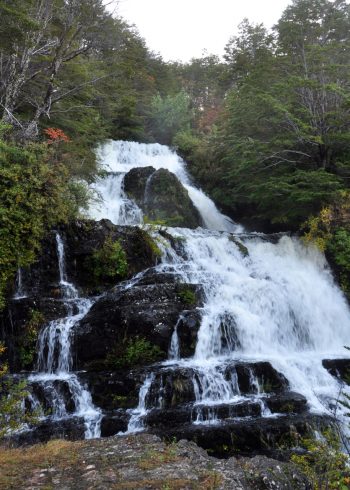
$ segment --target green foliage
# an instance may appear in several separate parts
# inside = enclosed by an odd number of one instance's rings
[[[150,130],[155,139],[164,144],[171,144],[174,137],[179,131],[188,130],[193,116],[189,105],[190,100],[186,92],[182,91],[173,96],[169,95],[164,97],[157,95],[152,99],[149,116],[150,124]]]
[[[11,432],[19,429],[24,424],[32,424],[36,422],[38,417],[37,413],[26,410],[23,406],[23,401],[28,394],[26,387],[26,383],[23,381],[16,381],[8,375],[8,365],[2,360],[5,350],[5,349],[2,343],[0,343],[0,440]]]
[[[318,490],[337,489],[348,490],[350,482],[350,475],[347,456],[341,450],[341,445],[339,435],[330,428],[322,434],[322,440],[310,439],[306,439],[301,442],[306,451],[305,455],[292,455],[292,460],[308,478],[313,489]]]
[[[142,238],[149,248],[154,259],[156,260],[161,258],[162,256],[162,252],[157,243],[157,242],[146,229],[142,229],[144,230],[141,230],[142,234]],[[158,220],[154,221],[150,220],[146,217],[144,218],[145,222],[145,226],[151,228],[151,230],[155,228],[157,228],[164,225],[164,220]]]
[[[218,203],[238,217],[258,218],[262,224],[273,224],[277,229],[290,228],[297,230],[308,217],[317,213],[335,199],[339,190],[347,188],[350,169],[350,121],[348,116],[350,63],[350,7],[345,1],[333,2],[329,0],[297,0],[287,8],[273,33],[269,33],[262,25],[252,25],[245,21],[241,24],[239,35],[232,38],[226,48],[226,59],[231,85],[224,102],[224,108],[212,128],[211,135],[201,138],[207,149],[206,163],[200,158],[194,160],[191,170],[205,184]],[[191,146],[185,138],[184,147]]]
[[[150,364],[161,360],[164,356],[164,352],[156,345],[154,345],[143,337],[136,336],[134,339],[126,339],[115,348],[107,357],[107,364],[116,369],[128,368],[137,366]]]
[[[332,262],[336,267],[339,272],[339,278],[340,284],[344,292],[348,295],[350,295],[350,231],[344,228],[338,228],[332,235],[327,244],[327,251]]]
[[[88,260],[88,266],[91,270],[95,283],[97,284],[104,280],[111,282],[124,279],[127,275],[128,271],[128,264],[126,254],[119,240],[113,241],[112,237],[108,236],[100,249],[96,250]]]
[[[18,268],[29,266],[33,261],[37,252],[40,248],[40,242],[46,230],[59,223],[65,222],[76,213],[77,204],[73,192],[69,185],[69,176],[65,167],[59,163],[51,161],[51,154],[46,145],[33,144],[26,147],[13,145],[0,140],[0,239],[1,243],[0,256],[0,309],[4,304],[4,298],[9,283],[13,278]]]
[[[39,331],[45,320],[44,315],[39,311],[31,308],[29,320],[25,326],[21,336],[18,343],[19,355],[20,362],[23,369],[30,368],[32,367],[36,352],[36,347]]]
[[[179,297],[186,305],[190,306],[194,306],[197,302],[197,298],[195,292],[191,289],[185,285],[181,286],[179,286],[177,293]]]

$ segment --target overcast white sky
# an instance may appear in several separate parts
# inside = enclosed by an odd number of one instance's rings
[[[201,56],[204,49],[211,53],[222,55],[225,44],[236,31],[237,26],[245,16],[254,22],[261,22],[270,27],[277,21],[285,7],[290,4],[292,0],[114,0],[114,6],[118,5],[118,13],[130,23],[135,24],[139,32],[145,39],[150,49],[161,54],[165,60],[178,60],[187,61],[193,57]]]

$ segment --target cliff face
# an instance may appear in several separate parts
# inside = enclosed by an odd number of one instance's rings
[[[110,436],[128,431],[132,427],[162,436],[167,440],[184,438],[195,441],[213,455],[225,457],[235,454],[266,454],[283,459],[288,457],[290,447],[297,445],[300,438],[327,424],[327,418],[310,415],[305,397],[291,390],[287,379],[268,362],[226,361],[220,368],[220,379],[235,381],[241,400],[235,404],[222,402],[215,409],[215,417],[220,423],[210,424],[213,408],[210,404],[198,403],[198,389],[203,390],[202,374],[193,364],[168,365],[165,361],[171,356],[175,331],[178,351],[185,360],[194,355],[204,305],[203,284],[182,283],[181,277],[173,270],[156,267],[159,251],[153,238],[146,231],[136,227],[116,226],[105,220],[100,222],[79,221],[59,230],[64,249],[65,274],[77,287],[80,295],[90,297],[91,305],[84,315],[76,321],[69,335],[69,346],[71,358],[70,371],[74,377],[74,383],[65,376],[52,379],[31,378],[28,386],[32,396],[47,414],[33,430],[16,435],[17,444],[38,442],[60,437],[75,439],[83,439],[86,422],[81,412],[81,401],[77,393],[76,380],[90,395],[92,404],[100,413],[100,436]],[[58,333],[62,324],[79,310],[78,300],[64,300],[64,290],[60,277],[57,235],[55,230],[44,241],[42,255],[29,271],[23,271],[22,286],[27,295],[22,298],[12,299],[2,317],[2,335],[7,345],[10,364],[13,372],[22,371],[20,376],[25,380],[38,365],[40,340],[47,324],[53,321]],[[127,272],[113,287],[108,277],[100,277],[97,285],[91,266],[91,257],[108,239],[121,244],[128,264]],[[161,240],[171,240],[171,246],[180,253],[183,244],[161,229]],[[324,365],[332,374],[339,375],[338,360]],[[60,345],[54,345],[52,366],[59,365]],[[233,243],[244,258],[248,251],[233,237]],[[344,359],[341,373],[349,363]],[[264,418],[265,411],[276,416]],[[57,404],[61,406],[59,414],[54,411]],[[142,400],[143,387],[148,385]],[[63,409],[64,417],[59,416]]]

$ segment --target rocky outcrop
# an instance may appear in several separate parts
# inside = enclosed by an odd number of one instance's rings
[[[35,446],[24,451],[18,449],[4,452],[0,464],[0,486],[6,488],[51,488],[57,490],[82,490],[88,488],[100,489],[113,488],[122,490],[133,489],[157,490],[172,489],[190,490],[195,488],[225,490],[312,490],[308,481],[293,464],[276,461],[263,456],[257,456],[253,458],[232,458],[219,460],[211,457],[194,443],[183,440],[166,444],[155,436],[143,434],[129,437],[113,437],[105,439],[71,443],[64,441],[54,441],[46,446]]]
[[[42,252],[30,269],[22,271],[22,287],[27,297],[19,299],[9,298],[6,309],[0,314],[0,340],[4,341],[7,348],[7,356],[12,371],[29,370],[33,369],[35,364],[35,351],[36,337],[42,325],[52,320],[66,316],[66,308],[62,299],[62,291],[59,282],[59,274],[56,235],[57,231],[53,230],[42,242]],[[112,287],[118,280],[100,280],[97,285],[94,278],[90,259],[94,252],[100,249],[108,238],[120,243],[125,253],[128,265],[126,279],[155,265],[159,259],[157,247],[150,235],[145,231],[136,227],[116,226],[106,219],[96,222],[88,220],[80,220],[60,228],[59,233],[64,243],[65,253],[67,278],[78,287],[82,294],[98,294]]]
[[[344,382],[350,385],[350,359],[324,359],[323,362],[323,367],[327,369],[330,374],[338,378]]]
[[[194,206],[185,188],[174,174],[165,169],[160,169],[156,171],[153,167],[145,167],[130,170],[124,179],[124,189],[128,196],[135,201],[142,210],[145,216],[152,221],[159,221],[170,226],[179,226],[189,228],[195,228],[202,225],[202,221],[198,212]]]
[[[183,338],[195,337],[196,324],[198,329],[198,317],[194,308],[200,304],[201,288],[196,285],[172,283],[148,284],[135,284],[132,288],[121,290],[117,288],[97,301],[88,313],[75,329],[73,343],[74,358],[78,369],[104,369],[113,364],[113,354],[119,364],[114,363],[115,367],[122,368],[145,364],[167,359],[172,335],[177,324],[181,321],[181,330]],[[121,360],[124,352],[133,345],[140,350],[138,358],[136,354],[134,359],[125,359],[124,366]],[[193,342],[183,350],[188,354],[194,351],[195,343]]]
[[[66,270],[69,281],[76,285],[85,295],[110,288],[113,283],[100,281],[97,286],[93,280],[90,259],[93,253],[100,249],[109,237],[113,242],[118,240],[125,252],[128,265],[127,278],[131,278],[137,273],[155,265],[158,259],[155,246],[149,234],[145,231],[137,227],[119,226],[113,224],[108,220],[102,220],[97,222],[90,220],[77,220],[48,234],[42,243],[42,252],[29,270],[24,270],[22,274],[23,288],[31,297],[43,297],[60,298],[59,275],[56,237],[56,233],[59,232],[65,247]]]

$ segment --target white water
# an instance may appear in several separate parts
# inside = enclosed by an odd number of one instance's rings
[[[75,374],[71,372],[72,365],[71,346],[71,335],[74,327],[88,312],[93,304],[91,300],[79,297],[78,291],[67,279],[65,260],[64,245],[60,236],[57,232],[56,236],[58,263],[63,300],[67,311],[67,317],[52,321],[41,331],[38,341],[38,373],[31,376],[29,381],[40,383],[50,399],[54,418],[58,420],[69,416],[66,409],[64,397],[60,391],[59,386],[64,382],[67,386],[75,407],[74,415],[84,419],[85,427],[85,439],[100,437],[100,425],[102,417],[101,411],[93,405],[91,395],[81,384]]]
[[[25,291],[23,283],[23,275],[22,268],[19,267],[17,271],[15,289],[15,293],[13,297],[13,299],[19,300],[27,297],[26,291]]]
[[[146,402],[146,398],[150,388],[154,379],[154,375],[150,373],[145,379],[143,384],[140,389],[139,396],[139,400],[138,407],[131,411],[131,417],[129,421],[127,430],[126,434],[131,433],[139,432],[143,430],[144,426],[142,418],[147,414]]]
[[[322,367],[322,359],[349,357],[344,345],[350,345],[350,314],[345,298],[334,282],[323,255],[315,249],[303,246],[299,240],[285,236],[276,243],[270,243],[262,236],[242,235],[241,239],[250,253],[245,258],[230,236],[230,232],[240,233],[242,229],[220,213],[211,200],[191,184],[183,161],[167,147],[126,142],[109,142],[100,149],[99,155],[105,167],[118,174],[115,184],[108,178],[98,184],[104,203],[103,208],[90,210],[94,218],[108,217],[117,224],[136,224],[133,218],[128,221],[119,209],[132,205],[122,190],[122,176],[132,168],[150,166],[167,169],[174,173],[186,187],[193,202],[202,216],[205,227],[194,230],[178,228],[166,229],[173,237],[181,239],[183,251],[177,254],[163,238],[157,243],[163,251],[163,263],[157,268],[180,275],[184,282],[204,285],[205,301],[195,354],[192,359],[179,360],[179,342],[176,328],[169,347],[169,358],[173,360],[174,366],[193,367],[198,375],[194,381],[197,405],[215,406],[224,403],[235,403],[242,400],[235,377],[228,380],[223,376],[222,365],[230,361],[268,361],[288,379],[291,390],[299,392],[307,398],[310,409],[317,413],[327,413],[328,407],[339,395],[341,384]],[[153,379],[147,377],[140,393],[139,407],[133,411],[128,432],[142,429],[142,418],[146,411],[145,400]],[[262,406],[263,416],[270,416],[269,410]],[[256,400],[262,397],[257,383]],[[197,422],[203,421],[199,410]],[[212,420],[216,420],[214,410]]]
[[[174,152],[167,147],[159,144],[145,144],[121,141],[111,141],[100,147],[98,154],[103,169],[109,172],[108,176],[100,180],[94,187],[103,200],[102,203],[96,203],[90,210],[91,218],[98,220],[104,218],[110,219],[113,223],[123,225],[133,225],[142,223],[142,213],[132,201],[128,200],[123,189],[123,181],[125,174],[134,168],[151,166],[157,169],[164,168],[175,174],[187,190],[191,199],[201,215],[206,228],[216,230],[236,231],[240,229],[233,221],[219,212],[212,200],[207,197],[201,190],[193,186],[187,173],[184,161]]]

